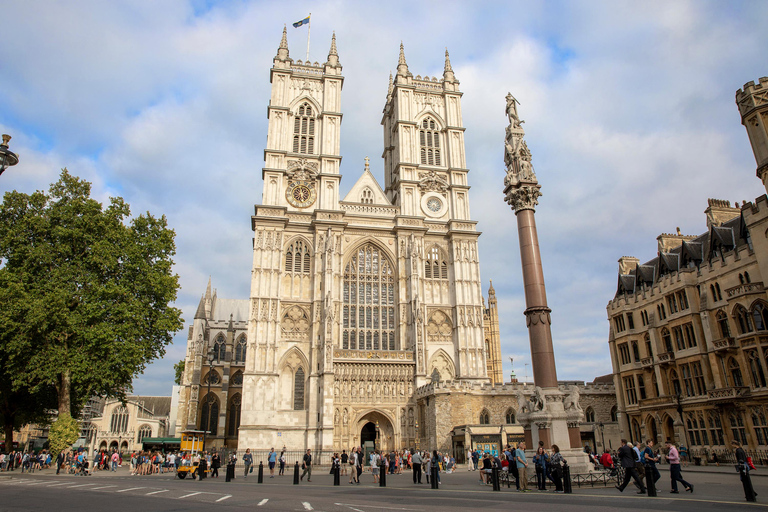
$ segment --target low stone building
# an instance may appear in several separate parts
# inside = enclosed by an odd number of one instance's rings
[[[122,454],[141,449],[143,439],[151,437],[166,437],[168,433],[170,422],[171,397],[143,396],[128,396],[124,405],[120,400],[111,399],[103,402],[103,407],[100,412],[96,412],[85,427],[86,433],[83,444],[89,451],[98,450],[119,450]]]

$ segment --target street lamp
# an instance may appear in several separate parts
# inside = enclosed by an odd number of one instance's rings
[[[211,415],[211,398],[210,394],[211,384],[211,378],[212,366],[214,358],[214,354],[212,349],[209,349],[206,357],[208,362],[209,371],[206,377],[207,383],[206,406],[207,404],[206,415],[206,428],[203,432],[203,440],[202,451],[205,451],[206,439],[206,435],[210,427]]]
[[[415,435],[416,433],[415,442],[415,446],[418,451],[419,447],[419,425],[417,420],[415,423]]]
[[[18,155],[12,152],[8,148],[8,144],[12,136],[3,133],[2,138],[2,144],[0,144],[0,175],[4,172],[7,167],[13,166],[17,164],[19,160]]]
[[[376,436],[374,442],[374,452],[377,448],[377,442],[378,440],[379,448],[381,448],[381,444],[379,440],[380,436],[380,429],[379,422],[377,419],[376,424]]]
[[[605,450],[604,433],[604,425],[601,421],[598,425],[599,428],[601,433],[602,446],[603,450]]]
[[[683,415],[682,398],[682,394],[679,390],[676,395],[677,407],[677,411],[679,415],[682,429],[684,435],[684,439],[686,447],[689,447],[687,439],[687,432]]]

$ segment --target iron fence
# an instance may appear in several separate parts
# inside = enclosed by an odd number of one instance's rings
[[[699,459],[707,464],[715,464],[719,463],[726,464],[736,464],[736,459],[733,451],[726,449],[714,449],[704,448],[702,449],[691,449],[689,452],[690,461],[694,462]],[[768,465],[768,451],[764,450],[752,450],[746,449],[745,451],[748,457],[751,457],[753,464],[765,466]]]

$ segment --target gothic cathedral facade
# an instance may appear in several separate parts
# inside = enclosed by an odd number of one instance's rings
[[[218,310],[203,304],[213,298],[209,289],[191,329],[178,420],[189,429],[217,424],[221,432],[236,432],[236,443],[218,443],[240,449],[287,446],[291,449],[340,450],[378,439],[377,448],[392,449],[415,445],[419,436],[416,388],[439,380],[477,386],[502,380],[496,299],[492,292],[487,309],[482,294],[477,242],[480,234],[471,218],[459,87],[446,52],[443,79],[415,76],[409,71],[401,44],[396,76],[391,77],[381,122],[384,134],[384,189],[375,181],[367,157],[362,174],[346,196],[340,199],[340,149],[342,73],[334,37],[325,64],[290,59],[285,30],[270,72],[269,124],[263,172],[263,196],[252,217],[253,255],[250,301],[223,301],[217,318],[204,319]],[[233,407],[221,396],[214,416],[205,396],[206,374],[215,368],[204,357],[214,339],[240,349],[240,362],[224,347],[222,354],[227,361],[216,390],[237,386],[237,426],[222,409]],[[220,327],[220,335],[204,326],[207,320]],[[236,384],[228,382],[231,371],[240,378]],[[484,326],[493,317],[496,327]]]

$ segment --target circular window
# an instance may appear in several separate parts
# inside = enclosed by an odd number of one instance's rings
[[[422,210],[428,217],[437,218],[444,216],[447,212],[448,208],[446,199],[438,193],[432,192],[428,192],[421,198],[421,206]]]
[[[435,213],[439,212],[442,206],[442,202],[437,198],[435,197],[431,197],[427,202],[427,207],[431,212]]]

